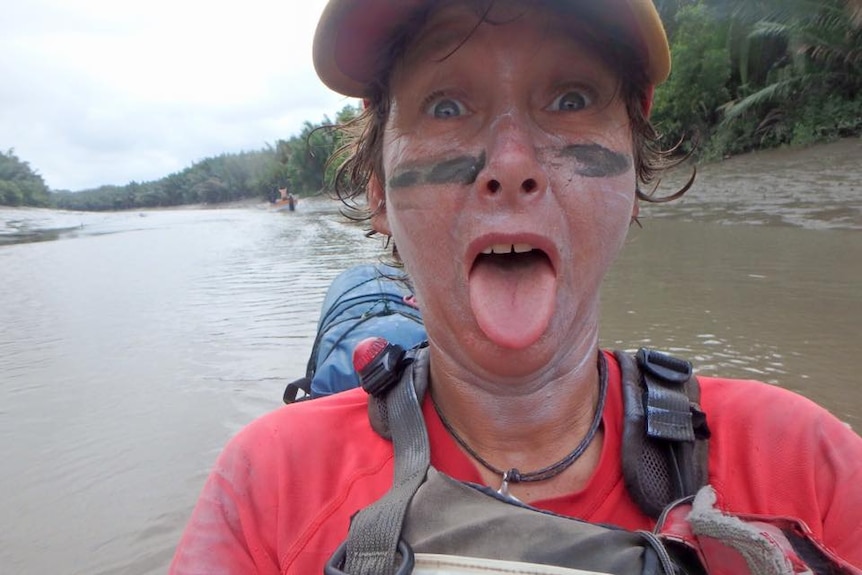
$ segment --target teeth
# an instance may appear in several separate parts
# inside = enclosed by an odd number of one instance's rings
[[[516,244],[495,244],[488,247],[481,252],[486,255],[495,254],[526,253],[527,252],[532,251],[533,247],[530,244],[522,243]]]

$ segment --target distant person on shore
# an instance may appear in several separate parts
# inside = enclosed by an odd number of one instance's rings
[[[649,118],[654,88],[670,74],[670,56],[664,30],[651,0],[449,0],[443,1],[329,0],[315,35],[314,58],[319,77],[333,90],[366,102],[340,182],[343,200],[367,200],[372,230],[387,237],[411,281],[429,342],[395,367],[404,377],[393,387],[358,389],[283,407],[253,422],[234,437],[217,460],[176,551],[171,573],[253,573],[305,575],[327,573],[394,573],[396,561],[427,567],[441,553],[441,564],[480,564],[483,573],[535,573],[540,563],[616,574],[615,562],[655,559],[655,573],[666,572],[666,561],[689,562],[689,573],[709,573],[710,541],[743,556],[737,545],[757,545],[756,559],[738,559],[739,573],[803,573],[803,562],[829,562],[831,573],[860,573],[862,559],[862,438],[829,412],[795,393],[765,383],[699,376],[699,397],[674,385],[691,386],[687,364],[662,355],[628,356],[599,349],[600,287],[647,195],[639,191],[666,165]],[[671,544],[662,556],[656,551],[658,514],[639,487],[667,486],[671,494],[698,492],[691,514],[672,522],[693,552],[681,558]],[[576,553],[555,529],[574,529],[580,522],[558,521],[559,516],[590,522],[584,529],[613,524],[644,547],[586,546]],[[662,438],[661,464],[681,457],[667,478],[640,463],[650,441]],[[744,531],[741,538],[692,531],[696,517]],[[790,534],[762,526],[776,517],[796,519]],[[763,556],[774,571],[756,567]],[[381,366],[381,385],[392,383]]]

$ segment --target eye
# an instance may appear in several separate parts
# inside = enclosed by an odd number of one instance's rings
[[[550,107],[554,111],[576,111],[584,109],[593,103],[593,99],[591,95],[582,90],[571,90],[563,93],[554,100]]]
[[[429,98],[426,108],[426,113],[436,118],[449,118],[461,116],[466,112],[465,106],[459,101],[449,97],[436,95]]]

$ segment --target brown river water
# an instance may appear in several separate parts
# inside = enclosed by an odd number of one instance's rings
[[[4,461],[0,471],[0,572],[34,574],[162,574],[209,469],[224,442],[249,420],[280,405],[284,384],[304,374],[325,289],[340,269],[378,257],[380,245],[340,218],[333,202],[305,199],[295,213],[272,213],[258,207],[95,214],[0,208],[0,449]],[[862,234],[862,140],[854,139],[805,150],[764,152],[702,167],[695,188],[677,204],[644,207],[621,258],[604,285],[602,342],[605,347],[633,349],[643,345],[666,349],[692,360],[700,373],[759,379],[789,388],[820,402],[857,430],[862,428]],[[670,191],[684,176],[675,174],[658,191]]]

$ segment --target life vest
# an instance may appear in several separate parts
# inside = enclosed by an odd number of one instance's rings
[[[399,346],[383,345],[362,371],[362,385],[369,393],[369,416],[375,430],[392,440],[395,458],[393,486],[381,499],[353,515],[347,539],[332,556],[324,571],[326,575],[438,574],[457,575],[470,573],[538,575],[633,574],[787,575],[800,574],[860,575],[861,571],[834,556],[816,542],[804,524],[791,518],[730,515],[715,508],[715,494],[706,483],[705,457],[708,434],[705,417],[697,406],[698,390],[689,363],[649,350],[640,350],[635,357],[616,352],[622,372],[626,418],[623,449],[624,477],[633,499],[658,520],[653,531],[633,531],[585,522],[539,510],[480,486],[459,482],[430,466],[430,449],[420,404],[428,383],[428,349],[421,347],[406,351]],[[665,478],[665,470],[671,476],[680,471],[681,479]]]

